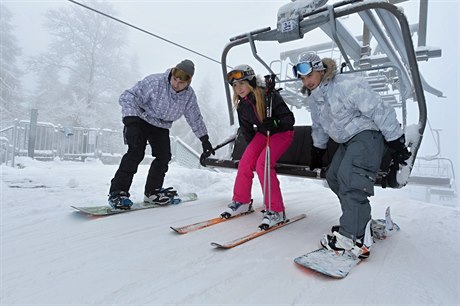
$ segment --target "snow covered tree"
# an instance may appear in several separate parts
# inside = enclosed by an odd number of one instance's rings
[[[0,77],[0,106],[1,122],[4,123],[13,119],[14,119],[24,111],[24,107],[22,103],[21,77],[24,75],[18,66],[18,60],[21,54],[21,49],[18,47],[16,38],[13,32],[14,27],[11,23],[12,13],[2,4],[0,4]]]
[[[118,107],[118,98],[122,91],[134,83],[138,76],[137,67],[132,67],[133,61],[129,59],[124,50],[127,42],[126,28],[116,23],[111,19],[79,6],[49,10],[46,14],[47,21],[45,25],[53,37],[47,51],[33,58],[31,63],[38,76],[38,90],[36,94],[36,106],[43,113],[51,114],[48,120],[65,125],[92,127],[120,127],[121,123],[119,111],[106,111]],[[96,1],[89,1],[84,4],[108,14],[114,15],[115,11],[110,3]]]

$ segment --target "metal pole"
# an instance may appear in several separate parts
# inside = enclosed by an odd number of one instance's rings
[[[34,158],[34,153],[35,145],[37,134],[37,125],[38,113],[38,109],[31,109],[31,113],[29,129],[28,142],[28,157]]]
[[[418,35],[418,45],[419,47],[424,46],[426,46],[426,35],[427,25],[428,5],[428,0],[420,0],[419,19],[417,35]]]

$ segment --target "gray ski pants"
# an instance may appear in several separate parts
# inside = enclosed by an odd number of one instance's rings
[[[347,142],[340,145],[334,156],[326,176],[328,184],[331,189],[338,197],[340,201],[342,212],[340,219],[340,234],[355,240],[364,235],[366,225],[371,218],[371,209],[368,197],[374,195],[374,185],[379,168],[386,148],[383,136],[380,131],[365,130],[359,133]]]

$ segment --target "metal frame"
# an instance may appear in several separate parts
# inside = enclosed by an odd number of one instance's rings
[[[418,58],[423,58],[440,56],[440,50],[415,50],[411,35],[412,29],[401,9],[394,5],[385,1],[352,1],[345,1],[322,7],[298,16],[297,24],[293,26],[294,31],[287,34],[280,31],[280,26],[273,30],[268,27],[257,30],[231,38],[229,43],[224,47],[221,58],[222,75],[225,85],[227,72],[227,56],[231,49],[240,45],[249,44],[254,58],[266,68],[269,74],[275,74],[267,63],[257,54],[256,43],[258,41],[283,43],[304,38],[305,35],[318,27],[332,39],[331,43],[324,43],[316,48],[337,47],[349,71],[346,73],[363,72],[387,67],[396,73],[398,85],[397,91],[398,99],[388,96],[384,97],[390,101],[401,102],[403,122],[406,126],[406,100],[410,99],[417,103],[419,115],[417,124],[419,136],[415,143],[410,143],[412,155],[408,162],[409,166],[409,175],[412,168],[424,134],[427,118],[427,111],[424,90],[424,86],[431,92],[439,96],[443,94],[425,83],[420,73],[417,62]],[[363,35],[361,39],[364,45],[359,44],[359,38],[350,34],[342,24],[340,18],[357,14],[364,23]],[[427,13],[426,0],[423,0],[420,11],[420,18],[424,18],[422,25],[417,31],[423,31],[419,37],[419,46],[425,43],[426,19]],[[379,50],[386,55],[374,56],[367,54],[366,45],[372,37],[377,41]],[[230,125],[235,123],[230,88],[227,84],[225,89]],[[311,176],[304,168],[294,169],[289,165],[290,170],[285,172],[293,175],[297,172],[303,176]],[[278,78],[277,81],[281,83],[290,82],[289,80],[282,80]],[[288,165],[279,165],[278,170]],[[220,162],[225,165],[225,160]]]

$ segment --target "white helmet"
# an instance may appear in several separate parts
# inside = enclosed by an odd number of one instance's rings
[[[227,74],[227,81],[231,84],[236,80],[248,80],[251,85],[251,86],[255,87],[256,80],[254,70],[248,65],[242,64],[244,65],[239,65],[235,67]]]

